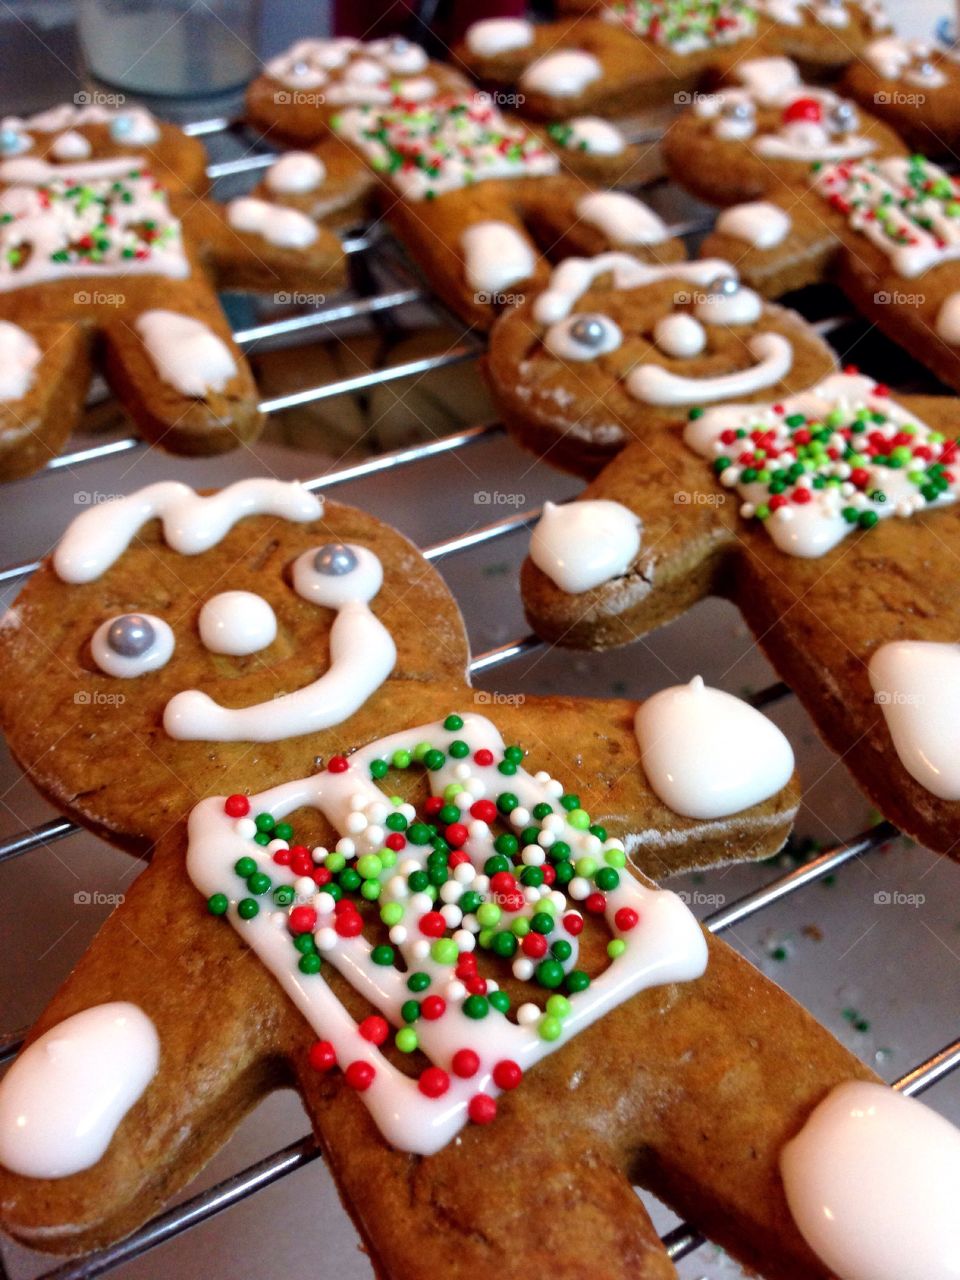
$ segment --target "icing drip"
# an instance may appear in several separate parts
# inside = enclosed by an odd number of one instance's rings
[[[717,219],[716,231],[742,241],[755,248],[768,249],[781,244],[789,232],[792,224],[790,216],[778,206],[769,202],[759,201],[738,205],[723,211]]]
[[[583,500],[561,505],[545,502],[543,514],[531,537],[530,556],[535,565],[563,591],[569,594],[580,594],[624,575],[635,559],[641,544],[641,522],[633,512],[619,503],[607,500]]]
[[[343,547],[354,567],[345,573],[315,568],[319,551],[315,548],[302,554],[293,565],[293,584],[298,593],[315,604],[337,610],[330,632],[330,669],[307,686],[271,700],[243,708],[224,708],[200,690],[181,691],[166,704],[163,721],[166,733],[178,740],[273,742],[314,732],[342,723],[356,712],[388,678],[396,662],[396,650],[392,637],[367,606],[382,585],[382,567],[376,556],[365,547]]]
[[[186,397],[203,398],[211,391],[222,392],[237,372],[237,366],[227,344],[203,323],[193,317],[166,310],[150,310],[137,315],[134,326],[160,379]]]
[[[844,163],[820,168],[813,178],[813,187],[837,210],[848,217],[849,225],[885,252],[897,274],[910,278],[922,275],[929,267],[960,258],[960,183],[941,168],[920,157],[891,157],[863,164]]]
[[[869,674],[876,701],[881,707],[897,754],[907,772],[927,791],[943,800],[954,801],[960,799],[960,696],[960,645],[913,641],[899,641],[883,645],[871,656]]]
[[[213,653],[235,656],[245,656],[258,652],[274,642],[277,632],[277,621],[272,607],[263,597],[247,591],[228,591],[219,594],[206,601],[202,607],[198,621],[200,637],[205,647]]]
[[[495,57],[503,53],[527,47],[533,42],[534,35],[533,26],[528,20],[516,18],[490,18],[473,23],[467,30],[465,40],[470,52],[480,57]]]
[[[507,121],[484,95],[442,97],[420,108],[397,102],[385,110],[358,107],[341,112],[333,123],[335,130],[361,151],[372,167],[385,175],[395,189],[411,200],[428,198],[491,178],[529,177],[557,173],[560,165],[555,154],[517,121]]]
[[[198,555],[218,544],[242,517],[256,515],[268,515],[298,523],[306,523],[323,517],[323,501],[296,483],[257,478],[239,481],[208,496],[201,496],[183,482],[161,482],[146,487],[130,495],[92,506],[73,519],[53,554],[53,568],[61,580],[75,585],[98,579],[118,559],[142,526],[152,519],[161,518],[165,542],[181,555]]]
[[[627,376],[626,384],[629,394],[643,403],[659,405],[683,405],[711,402],[758,391],[780,382],[792,368],[793,350],[789,341],[778,333],[757,333],[746,341],[747,349],[757,362],[751,367],[724,375],[700,378],[677,375],[659,365],[652,364],[635,366]]]
[[[535,250],[523,231],[508,223],[495,221],[483,221],[471,225],[462,233],[461,242],[464,255],[464,271],[467,282],[473,289],[487,293],[497,294],[534,275],[536,260]],[[488,298],[477,298],[480,302],[492,300]]]
[[[735,268],[721,259],[706,259],[662,265],[642,263],[626,253],[608,252],[588,258],[567,258],[552,270],[548,286],[535,300],[533,310],[534,320],[543,325],[553,324],[567,317],[578,300],[603,276],[610,275],[613,288],[621,290],[635,289],[666,280],[684,281],[706,287],[719,277],[736,277]]]
[[[611,156],[622,154],[627,145],[625,137],[619,128],[610,122],[598,117],[582,116],[561,124],[554,123],[548,126],[548,133],[555,142],[566,150],[579,151],[589,155]]]
[[[90,1007],[54,1026],[21,1052],[0,1085],[0,1162],[11,1171],[32,1178],[62,1178],[89,1168],[103,1156],[124,1116],[138,1100],[156,1073],[161,1048],[155,1026],[138,1006],[123,1001]]]
[[[925,1105],[877,1083],[851,1081],[835,1087],[811,1114],[799,1135],[784,1146],[780,1163],[788,1206],[801,1233],[828,1269],[844,1280],[955,1280],[960,1274],[960,1219],[956,1205],[956,1190],[960,1182],[960,1131]]]
[[[36,369],[41,359],[42,352],[33,337],[22,328],[8,321],[0,321],[0,404],[22,399],[34,385]]]
[[[634,34],[679,54],[688,54],[707,49],[729,45],[752,36],[756,30],[756,12],[754,7],[739,0],[620,0],[603,9],[602,16],[606,21],[623,25]]]
[[[180,222],[172,216],[164,192],[146,170],[130,169],[131,160],[122,161],[125,178],[114,181],[98,180],[76,185],[55,168],[56,178],[38,187],[14,186],[0,192],[0,292],[65,277],[115,276],[133,274],[152,274],[181,278],[189,275],[189,265],[183,251]],[[6,164],[27,164],[30,157]]]
[[[582,50],[569,49],[550,53],[536,60],[525,69],[520,78],[520,87],[529,92],[540,93],[553,97],[575,97],[584,91],[588,85],[601,78],[603,72],[600,62],[591,54]]]
[[[687,445],[709,460],[722,485],[736,489],[743,499],[742,516],[761,519],[779,550],[808,558],[824,554],[855,528],[870,529],[881,517],[908,516],[928,506],[954,501],[959,481],[953,468],[957,458],[957,443],[934,431],[890,398],[886,389],[863,376],[837,373],[806,392],[773,405],[724,405],[691,414],[683,436]]]
[[[260,235],[270,243],[281,247],[301,249],[315,242],[318,233],[316,225],[309,217],[297,210],[274,204],[252,197],[242,197],[229,202],[225,209],[229,225],[236,230]]]
[[[265,181],[268,189],[277,194],[300,194],[314,190],[325,180],[326,170],[322,161],[313,153],[301,151],[292,151],[283,155],[267,170]]]
[[[388,737],[330,762],[329,770],[251,798],[202,801],[190,816],[187,871],[215,914],[223,914],[270,970],[318,1035],[319,1065],[341,1065],[388,1142],[403,1150],[430,1155],[448,1143],[468,1120],[490,1121],[499,1089],[516,1085],[525,1071],[619,1003],[647,987],[701,976],[708,958],[702,931],[675,894],[645,887],[625,872],[623,846],[595,830],[573,796],[565,808],[560,785],[542,773],[532,776],[522,768],[520,748],[506,748],[495,727],[481,716],[452,716],[445,721]],[[410,884],[432,850],[428,828],[409,805],[396,805],[376,783],[392,762],[407,765],[422,757],[436,802],[428,811],[444,829],[452,854],[436,901]],[[348,861],[360,876],[380,880],[380,912],[392,945],[370,947],[355,911],[335,913],[335,899],[322,888]],[[531,1001],[518,1008],[516,1024],[504,1015],[510,1003],[492,980],[479,977],[471,953],[480,945],[514,957],[514,974],[549,992],[546,1011]],[[610,966],[591,981],[575,969],[582,918],[558,889],[562,881],[572,898],[603,914],[613,935]],[[294,869],[293,830],[281,820],[306,805],[320,810],[342,837],[335,850],[296,853],[304,872]],[[357,1026],[319,972],[324,962],[334,966],[381,1015]],[[394,1067],[380,1049],[391,1029],[399,1026],[398,1045],[421,1049],[435,1064],[413,1080]],[[521,862],[494,882],[485,869],[494,851],[508,846],[489,827],[499,814],[523,836],[510,838]],[[553,889],[540,871],[552,849],[552,862],[576,858],[575,875],[553,873]],[[384,862],[384,834],[389,828],[400,860]],[[294,947],[291,934],[313,934],[314,951]],[[525,916],[528,932],[520,946],[509,925]],[[259,829],[277,837],[264,848],[253,836]],[[453,794],[450,823],[441,798]],[[394,963],[398,951],[406,964],[405,974]],[[540,945],[526,939],[544,929]]]
[[[591,192],[578,200],[576,207],[577,217],[595,227],[615,245],[636,245],[659,244],[669,239],[669,231],[661,219],[646,205],[634,197],[622,192]]]
[[[651,788],[666,805],[683,816],[707,820],[729,816],[768,799],[788,784],[794,769],[793,751],[781,730],[761,713],[731,694],[705,686],[699,675],[688,684],[664,689],[640,705],[634,720],[644,771]]]

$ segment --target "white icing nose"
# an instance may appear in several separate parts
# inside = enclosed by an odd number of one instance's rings
[[[659,349],[669,356],[677,358],[689,358],[701,354],[706,344],[706,331],[696,318],[684,313],[678,313],[662,317],[657,321],[654,331],[654,340]]]

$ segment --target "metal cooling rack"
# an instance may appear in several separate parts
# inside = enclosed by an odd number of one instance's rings
[[[122,1242],[42,1272],[38,1280],[92,1280],[182,1234],[319,1159],[322,1151],[310,1133],[152,1219]],[[874,854],[899,834],[889,823],[879,822],[859,834],[836,842],[818,855],[706,916],[703,922],[715,935],[725,932],[833,874],[847,864]],[[401,265],[397,286],[306,313],[234,330],[235,340],[244,348],[266,339],[299,339],[333,325],[417,304],[441,320],[448,315],[420,281],[413,281]],[[362,392],[388,382],[477,359],[483,342],[468,333],[447,351],[264,400],[259,407],[267,414],[350,393]],[[306,481],[307,488],[324,491],[409,466],[430,467],[431,460],[469,448],[502,432],[500,424],[493,422],[458,430],[446,436],[400,448]],[[422,548],[425,558],[435,562],[501,539],[534,522],[540,509],[528,509]],[[958,1037],[899,1077],[892,1086],[907,1096],[919,1095],[960,1067],[960,1041]],[[67,819],[57,818],[0,839],[0,866],[81,831]],[[54,472],[146,449],[144,442],[131,436],[68,452],[51,461],[44,470]],[[534,635],[525,635],[477,655],[470,664],[471,676],[489,672],[546,647]],[[259,151],[207,166],[212,180],[256,173],[268,166],[275,155]],[[662,1236],[669,1256],[676,1262],[695,1252],[705,1241],[693,1224],[682,1224]],[[224,117],[185,125],[186,133],[202,138],[229,132],[243,138],[243,126]],[[711,213],[673,221],[670,234],[693,239],[713,225]],[[793,695],[786,685],[775,681],[749,697],[751,704],[763,708]],[[375,232],[345,240],[345,248],[352,257],[383,249],[385,241]],[[23,581],[40,565],[37,559],[0,568],[0,588]],[[13,1059],[21,1046],[25,1028],[0,1032],[0,1067]],[[850,315],[832,314],[813,323],[822,336],[830,336],[851,322]],[[29,501],[29,480],[16,482],[7,491],[7,502]],[[645,194],[667,185],[657,179],[641,190]],[[0,1252],[0,1280],[9,1278]],[[652,134],[639,134],[637,140],[652,140]]]

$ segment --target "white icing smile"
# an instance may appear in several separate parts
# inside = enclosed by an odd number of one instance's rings
[[[643,403],[667,406],[710,402],[752,393],[770,386],[782,380],[792,367],[793,353],[792,345],[782,335],[774,333],[759,333],[750,338],[746,345],[758,363],[730,374],[704,378],[693,378],[675,374],[661,366],[651,364],[638,366],[627,375],[626,384],[629,393]]]

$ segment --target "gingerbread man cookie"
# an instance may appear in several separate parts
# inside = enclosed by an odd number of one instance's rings
[[[84,818],[119,835],[159,837],[155,856],[36,1027],[0,1090],[0,1220],[19,1240],[54,1251],[97,1247],[134,1228],[205,1163],[246,1111],[271,1089],[295,1079],[350,1211],[383,1276],[479,1275],[504,1258],[525,1275],[547,1258],[570,1280],[588,1273],[601,1245],[610,1277],[668,1280],[676,1274],[630,1183],[639,1178],[745,1262],[773,1277],[829,1280],[836,1244],[822,1238],[809,1202],[864,1156],[860,1138],[837,1145],[851,1088],[884,1113],[884,1165],[899,1165],[899,1125],[924,1126],[923,1158],[944,1138],[933,1117],[902,1105],[785,994],[698,926],[686,905],[630,867],[676,866],[735,853],[745,837],[762,853],[775,849],[795,804],[789,748],[775,728],[742,702],[693,681],[641,705],[546,697],[479,715],[463,676],[468,656],[458,613],[436,574],[400,536],[347,507],[326,506],[298,487],[249,480],[203,499],[180,487],[155,487],[77,519],[1,634],[14,669],[27,676],[45,635],[78,688],[125,686],[125,766],[87,774]],[[942,1241],[933,1201],[901,1230]],[[120,730],[99,716],[98,748],[116,761]],[[25,709],[8,700],[3,716],[22,752]],[[153,584],[152,614],[113,614]],[[227,710],[218,697],[246,698],[270,689],[283,697]],[[316,667],[326,628],[329,666],[311,685],[299,685]],[[59,723],[67,761],[84,735]],[[571,1174],[590,1168],[589,1195],[571,1191]],[[175,820],[175,805],[197,800],[187,823]],[[56,709],[70,714],[67,681]]]
[[[647,205],[625,192],[601,190],[576,176],[592,158],[564,139],[537,132],[498,111],[484,93],[411,104],[398,101],[386,107],[365,106],[346,108],[331,121],[337,139],[320,144],[315,154],[326,169],[330,155],[336,155],[339,175],[347,171],[346,150],[363,181],[374,181],[387,218],[440,297],[467,322],[486,329],[501,311],[549,273],[540,248],[554,257],[620,247],[644,260],[672,261],[685,256],[682,244],[671,237],[665,224]],[[298,210],[313,212],[329,198],[323,181],[306,191],[276,195]],[[277,191],[273,169],[266,176],[266,184]],[[619,166],[627,157],[607,157]],[[310,153],[299,153],[298,164]]]
[[[683,421],[690,406],[729,399],[778,397],[806,387],[835,368],[834,354],[796,313],[763,303],[754,291],[740,284],[735,267],[720,259],[662,265],[643,264],[622,254],[608,253],[589,259],[568,259],[553,270],[547,289],[502,316],[493,331],[485,370],[502,419],[518,440],[556,464],[584,475],[592,475],[632,439],[644,439],[651,428]]]
[[[929,155],[949,159],[953,157],[960,134],[958,127],[958,108],[960,104],[960,64],[952,51],[934,51],[929,43],[890,35],[869,44],[858,61],[849,65],[842,81],[845,90],[868,110],[888,123],[912,148]]]
[[[53,458],[79,418],[94,354],[123,404],[148,439],[180,453],[215,453],[254,438],[262,424],[253,377],[232,336],[215,294],[215,285],[265,290],[293,283],[328,288],[342,281],[345,259],[338,238],[297,212],[247,197],[220,207],[207,199],[202,147],[170,125],[159,125],[143,110],[114,112],[66,106],[29,120],[5,119],[0,135],[0,479],[27,475]]]
[[[523,572],[524,603],[535,630],[556,643],[593,649],[623,644],[682,611],[707,594],[725,594],[738,604],[777,670],[803,701],[822,735],[884,815],[933,849],[957,858],[960,833],[960,782],[954,689],[959,660],[955,642],[960,618],[950,549],[960,537],[955,400],[929,397],[897,398],[871,379],[848,372],[830,376],[809,391],[768,404],[715,405],[690,410],[686,427],[651,426],[571,506],[547,509]],[[615,554],[620,507],[643,526],[633,556]]]

